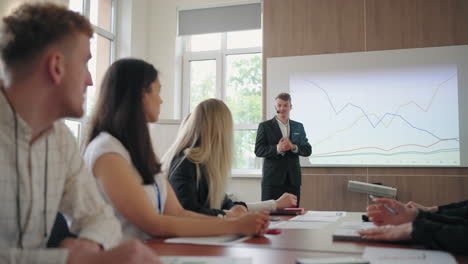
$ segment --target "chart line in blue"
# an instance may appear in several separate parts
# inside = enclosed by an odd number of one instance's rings
[[[392,116],[397,117],[401,119],[411,127],[415,129],[420,131],[425,132],[436,138],[440,140],[454,140],[458,142],[459,142],[459,138],[449,139],[451,138],[442,138],[427,130],[422,128],[419,128],[413,125],[402,116],[398,114],[390,113],[386,113],[381,117],[375,125],[374,124],[370,119],[368,115],[364,110],[363,108],[352,103],[348,103],[344,106],[338,111],[336,111],[336,109],[331,100],[329,95],[327,91],[312,81],[308,80],[304,80],[302,81],[310,83],[318,88],[324,92],[332,108],[335,113],[335,115],[339,115],[343,110],[349,106],[350,106],[354,107],[358,109],[363,113],[370,124],[373,128],[376,128],[382,121],[386,116]]]

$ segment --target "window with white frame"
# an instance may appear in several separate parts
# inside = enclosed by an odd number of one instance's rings
[[[232,114],[234,122],[234,136],[235,136],[233,169],[238,170],[258,169],[262,166],[260,160],[254,155],[254,150],[257,127],[262,118],[262,29],[184,36],[185,47],[183,73],[184,79],[183,83],[184,89],[184,114],[188,114],[200,102],[209,98],[217,98],[223,100],[229,108]]]
[[[69,0],[69,8],[74,11],[81,13],[89,19],[93,26],[94,34],[90,41],[90,46],[92,57],[88,64],[88,66],[94,85],[87,88],[84,108],[85,112],[84,116],[80,119],[66,119],[65,123],[71,130],[79,142],[83,139],[86,126],[86,122],[91,114],[98,96],[98,92],[103,76],[113,60],[115,36],[115,0]]]

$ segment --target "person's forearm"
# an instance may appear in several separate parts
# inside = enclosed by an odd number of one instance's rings
[[[72,218],[72,222],[71,231],[77,234],[81,238],[86,238],[96,242],[107,249],[115,246],[120,240],[122,236],[121,231],[121,226],[118,220],[115,216],[112,207],[104,201],[97,188],[96,181],[84,166],[78,150],[75,150],[74,155],[70,162],[71,166],[65,186],[60,204],[59,211]]]
[[[437,207],[437,213],[450,216],[455,216],[467,218],[468,216],[468,201],[463,201],[461,202],[453,203]]]
[[[266,158],[276,157],[278,154],[278,152],[277,145],[269,146],[271,145],[256,145],[255,149],[255,153],[257,157],[261,157]]]
[[[181,211],[179,216],[188,217],[198,218],[209,219],[213,218],[214,216],[203,214],[184,209],[184,210]]]
[[[72,222],[72,231],[77,232],[75,231],[79,230],[78,237],[88,239],[97,243],[101,245],[106,249],[110,248],[114,246],[118,243],[121,238],[121,227],[118,221],[113,215],[111,208],[105,205],[94,217],[90,216],[78,219]]]
[[[448,216],[458,217],[468,219],[468,207],[464,207],[460,208],[454,208],[441,210],[435,211],[435,213],[443,215]]]
[[[298,149],[298,155],[306,157],[311,155],[312,151],[312,148],[310,144],[308,143],[301,145],[297,145]]]
[[[464,207],[468,207],[468,200],[464,200],[466,201],[457,202],[443,205],[439,206],[438,207],[439,210],[451,209]]]
[[[154,224],[150,227],[142,231],[154,236],[173,237],[209,236],[218,235],[235,234],[242,233],[234,222],[216,217],[200,218],[179,217],[173,216],[166,216],[158,216],[158,219],[155,219]]]
[[[430,212],[422,211],[420,210],[417,218],[424,218],[429,220],[447,224],[458,225],[458,224],[463,225],[467,225],[468,227],[468,218],[454,214],[442,214],[438,212]]]
[[[467,254],[468,252],[468,227],[465,225],[454,225],[446,224],[419,217],[413,222],[413,230],[410,236],[417,242],[423,244],[431,248],[446,250],[451,252]]]
[[[298,154],[299,149],[297,145],[292,145],[291,150],[293,153]]]
[[[180,200],[182,206],[182,210],[188,211],[195,214],[198,214],[210,216],[216,216],[220,214],[224,214],[224,211],[220,209],[216,209],[212,208],[204,207],[197,203],[192,201],[187,201],[190,199],[183,199],[185,200]],[[186,212],[179,211],[179,212],[171,215],[177,216],[181,216],[186,214]],[[192,198],[195,199],[197,198]]]
[[[271,212],[276,210],[276,204],[275,200],[269,200],[265,201],[252,203],[247,203],[247,206],[248,210],[252,212],[263,211]]]
[[[276,145],[277,153],[278,154],[284,154],[284,152],[280,150],[280,149],[279,145]]]

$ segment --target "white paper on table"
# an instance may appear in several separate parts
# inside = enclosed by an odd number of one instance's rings
[[[290,219],[290,221],[310,221],[329,222],[335,222],[342,217],[346,215],[346,212],[334,211],[307,211],[304,215],[300,215]]]
[[[337,217],[335,216],[341,217],[346,216],[346,212],[342,211],[307,211],[304,215],[304,216],[321,217]]]
[[[310,222],[335,222],[339,220],[340,218],[339,216],[331,217],[314,216],[310,216],[300,215],[290,219],[290,221]]]
[[[369,261],[359,257],[326,257],[324,258],[300,258],[296,259],[296,263],[299,264],[367,264],[371,263]]]
[[[373,264],[438,264],[442,263],[447,264],[455,264],[457,263],[454,257],[450,253],[441,251],[429,250],[405,249],[390,248],[374,247],[366,247],[364,251],[363,258],[369,260]]]
[[[336,229],[333,234],[333,240],[344,241],[359,241],[363,240],[361,236],[359,235],[358,231],[376,227],[372,222],[342,222]]]
[[[331,223],[327,222],[315,222],[295,221],[297,222],[291,221],[283,221],[279,222],[271,223],[269,227],[270,229],[274,228],[283,229],[322,229],[329,225]]]
[[[252,260],[249,258],[245,258],[223,257],[215,257],[183,256],[161,256],[160,259],[163,264],[191,264],[195,263],[200,264],[217,264],[221,263],[226,264],[252,264]]]
[[[223,236],[219,236],[197,237],[185,237],[169,238],[165,240],[165,243],[188,244],[209,245],[230,245],[234,244],[239,243],[248,239],[252,237],[250,236],[238,235],[224,235]]]
[[[338,227],[338,229],[345,229],[356,230],[358,231],[373,228],[377,227],[374,223],[370,222],[342,222]]]

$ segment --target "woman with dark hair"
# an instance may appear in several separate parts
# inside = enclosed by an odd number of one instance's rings
[[[251,214],[231,220],[214,217],[209,217],[186,210],[181,206],[171,186],[161,172],[161,165],[153,151],[147,124],[158,120],[162,100],[160,96],[161,85],[158,78],[158,72],[152,65],[137,59],[124,59],[116,61],[108,70],[101,86],[100,95],[93,116],[90,127],[90,133],[84,158],[88,168],[96,178],[103,194],[107,201],[113,205],[116,214],[122,224],[124,238],[148,238],[152,236],[203,236],[229,234],[244,234],[249,235],[262,234],[268,226],[268,216],[264,213]]]

